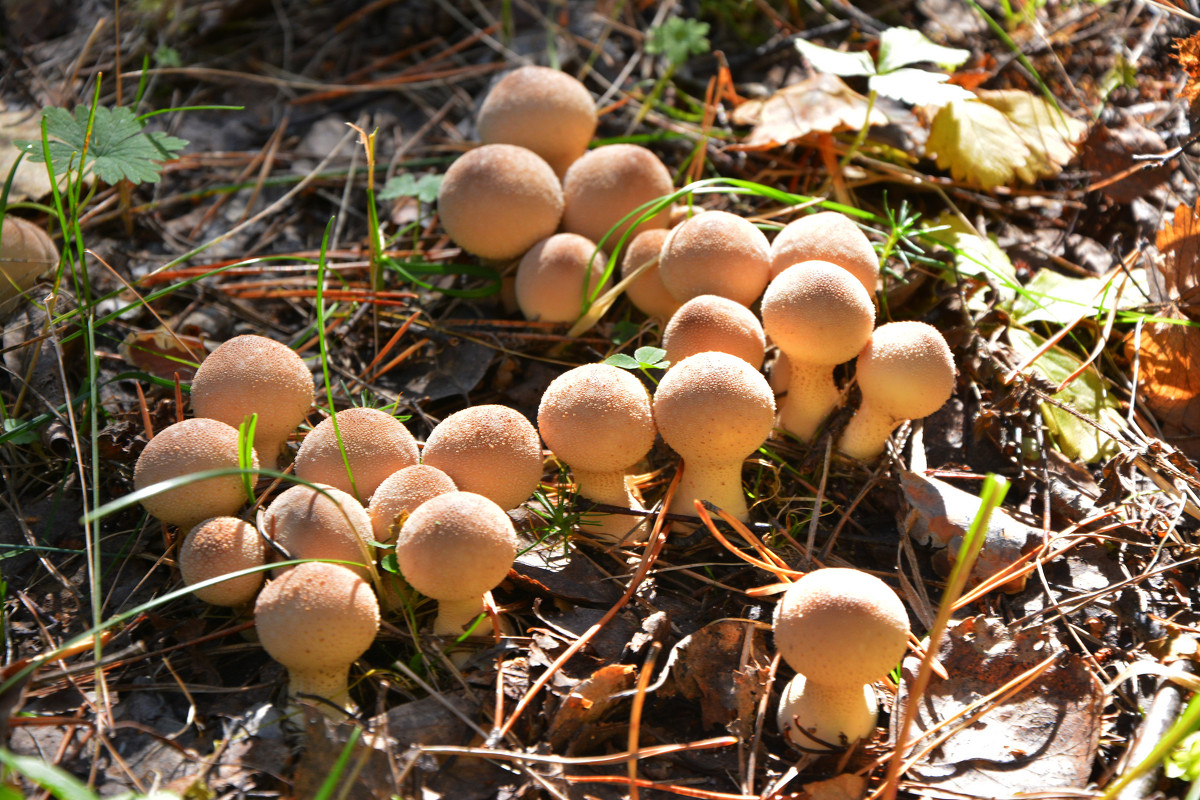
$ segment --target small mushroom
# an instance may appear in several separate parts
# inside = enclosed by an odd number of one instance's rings
[[[626,295],[636,308],[648,316],[668,319],[678,308],[680,304],[666,289],[662,282],[658,264],[663,242],[669,233],[667,228],[653,228],[641,232],[629,242],[622,257],[620,273],[622,280],[647,262],[654,260],[653,264],[645,269],[625,290]]]
[[[695,516],[694,500],[707,500],[743,521],[749,516],[742,484],[742,466],[746,458],[765,442],[772,429],[775,417],[774,397],[765,378],[742,358],[721,352],[706,352],[691,356],[674,365],[661,380],[655,392],[653,404],[655,421],[664,440],[684,461],[683,474],[669,510],[673,513]]]
[[[841,267],[824,261],[810,261],[791,266],[778,275],[767,288],[762,301],[763,329],[784,355],[789,372],[786,397],[781,404],[779,425],[805,442],[811,440],[819,425],[839,403],[841,396],[833,378],[833,367],[854,358],[871,336],[875,318],[875,309],[870,296],[856,278]]]
[[[906,610],[898,596],[881,579],[855,569],[826,568],[809,573],[791,585],[776,607],[774,618],[775,644],[783,659],[799,673],[784,690],[777,717],[780,730],[793,745],[806,750],[823,750],[845,747],[874,732],[878,706],[871,683],[884,677],[898,662],[905,652],[909,628]]]
[[[340,565],[322,562],[308,562],[300,565],[269,582],[259,595],[255,607],[255,623],[260,642],[269,655],[288,669],[290,697],[309,695],[329,700],[334,706],[321,706],[322,712],[336,720],[344,717],[340,709],[355,710],[349,695],[348,680],[350,667],[371,645],[378,631],[380,620],[379,604],[370,586],[362,577]]]
[[[6,212],[0,232],[0,320],[15,306],[17,296],[35,284],[39,276],[56,265],[59,260],[59,252],[53,241],[40,226]]]
[[[620,220],[643,204],[674,192],[671,175],[659,158],[647,148],[631,144],[614,144],[594,148],[573,163],[563,178],[564,205],[562,226],[565,231],[576,233],[600,244],[611,252],[617,248],[621,237],[629,227],[631,220],[622,225],[605,241],[600,241]],[[670,210],[666,208],[637,226],[630,239],[645,230],[667,227]]]
[[[523,256],[517,269],[515,281],[515,295],[518,306],[526,319],[547,322],[572,322],[582,314],[585,296],[609,289],[611,281],[604,279],[608,258],[590,239],[571,233],[558,233],[536,244]]]
[[[507,144],[487,144],[462,154],[448,169],[439,188],[438,210],[442,225],[452,240],[467,252],[485,259],[506,260],[518,257],[539,241],[555,233],[563,213],[563,191],[555,172],[540,156],[525,148]]]
[[[764,234],[748,221],[734,214],[723,211],[704,211],[674,228],[664,242],[660,260],[660,276],[669,293],[681,303],[703,294],[716,294],[747,306],[753,305],[768,284],[770,246]]]
[[[180,546],[178,564],[184,583],[190,586],[214,578],[265,564],[267,557],[266,547],[254,526],[236,517],[220,516],[205,520],[192,528]],[[226,580],[194,591],[196,598],[213,605],[233,607],[246,605],[252,601],[264,582],[264,575],[262,571]]]
[[[700,295],[684,303],[671,317],[663,333],[662,345],[670,362],[674,364],[693,354],[709,351],[725,352],[743,359],[756,369],[761,368],[765,357],[765,337],[762,324],[747,307],[735,301],[715,295]]]
[[[258,414],[254,437],[254,448],[264,468],[276,469],[288,438],[298,427],[313,404],[314,384],[310,370],[292,349],[271,339],[255,335],[240,335],[224,342],[205,358],[196,373],[191,386],[192,406],[197,416],[215,419],[236,428],[252,414]]]
[[[406,467],[395,472],[381,483],[372,496],[368,511],[372,524],[376,542],[389,543],[395,541],[395,531],[418,506],[434,497],[458,489],[450,477],[440,470],[424,463]]]
[[[320,487],[323,491],[304,485],[295,485],[278,495],[267,508],[262,519],[263,533],[295,559],[328,559],[346,562],[345,566],[365,578],[374,578],[374,554],[370,546],[372,531],[371,521],[366,511],[354,497],[333,487]]]
[[[225,423],[205,418],[192,418],[175,423],[159,431],[144,448],[136,463],[134,473],[134,488],[140,490],[170,479],[216,469],[234,469],[239,468],[238,431]],[[186,483],[144,499],[141,503],[148,513],[165,523],[175,525],[185,532],[209,517],[233,515],[244,505],[247,499],[245,487],[241,476],[236,473]],[[252,455],[251,467],[258,469],[258,458]]]
[[[486,144],[500,143],[521,146],[534,152],[545,160],[560,178],[569,166],[586,152],[598,123],[594,102],[587,88],[577,79],[561,71],[541,66],[523,66],[508,73],[491,88],[480,109],[477,124],[481,140]]]
[[[770,276],[772,280],[783,271],[794,264],[809,261],[826,261],[844,268],[860,281],[873,301],[880,269],[879,260],[868,238],[848,217],[840,213],[827,211],[808,215],[792,221],[777,234],[771,246]]]
[[[295,471],[297,476],[309,482],[326,484],[360,497],[365,505],[369,500],[379,484],[395,471],[419,462],[419,453],[416,442],[403,423],[382,410],[364,407],[355,407],[340,411],[318,424],[304,439],[295,459]]]
[[[597,503],[638,510],[644,510],[632,493],[626,472],[648,453],[654,442],[656,433],[650,396],[641,382],[628,371],[604,364],[589,364],[572,369],[552,381],[542,396],[538,413],[538,427],[547,444],[559,460],[570,467],[580,495]],[[583,530],[609,540],[638,539],[645,534],[641,519],[617,514],[589,514],[582,521]]]
[[[844,431],[838,445],[839,451],[852,458],[863,460],[873,459],[883,452],[891,432],[903,421],[923,418],[937,411],[952,396],[956,383],[953,356],[944,338],[939,331],[928,324],[916,321],[901,321],[880,325],[857,358],[856,373],[863,401]]]
[[[534,426],[519,412],[502,405],[488,404],[466,408],[447,417],[430,432],[422,456],[423,463],[438,468],[449,476],[460,490],[484,495],[504,509],[514,508],[525,502],[537,487],[542,474],[542,456],[540,439]]]
[[[484,496],[470,492],[455,491],[440,495],[419,506],[406,520],[397,536],[396,555],[401,572],[412,587],[423,594],[438,601],[438,613],[433,626],[435,635],[459,636],[468,625],[484,611],[483,596],[501,582],[509,572],[517,551],[517,536],[512,522],[499,506]]]

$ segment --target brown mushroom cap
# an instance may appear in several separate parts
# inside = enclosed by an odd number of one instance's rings
[[[624,291],[631,302],[644,314],[667,319],[677,310],[680,304],[666,289],[662,282],[657,261],[661,253],[663,242],[669,233],[667,228],[652,228],[641,232],[630,241],[623,255],[621,265],[621,279],[626,277],[643,264],[653,259],[657,262],[646,269]]]
[[[770,246],[764,234],[747,220],[725,211],[704,211],[674,228],[664,242],[660,262],[660,274],[664,285],[672,296],[681,303],[700,295],[715,294],[749,306],[761,295],[768,282]]]
[[[254,526],[236,517],[219,516],[208,519],[193,527],[180,546],[178,564],[184,583],[190,586],[220,576],[265,564],[267,556],[266,547]],[[208,604],[231,607],[245,605],[253,600],[265,579],[262,571],[227,580],[194,591],[194,595]]]
[[[540,66],[524,66],[510,72],[493,86],[483,103],[478,116],[478,128],[481,140],[486,144],[503,143],[527,148],[543,158],[560,178],[573,162],[585,153],[597,126],[597,114],[591,95],[583,84],[572,76],[558,70]]]
[[[371,520],[362,505],[349,494],[331,487],[322,487],[323,493],[309,486],[295,485],[278,495],[267,508],[262,519],[263,532],[294,558],[330,559],[362,565],[348,568],[365,578],[371,577],[374,560],[370,545],[372,534]]]
[[[745,306],[735,301],[716,295],[700,295],[684,303],[671,317],[663,333],[662,345],[667,353],[667,359],[673,364],[695,354],[708,351],[718,351],[728,353],[743,359],[756,369],[761,368],[765,355],[765,339],[763,327],[756,316]]]
[[[934,413],[952,396],[955,386],[955,367],[952,354],[942,334],[934,327],[918,321],[899,321],[885,324],[876,329],[858,357],[857,378],[864,397],[869,397],[872,405],[895,419],[918,419]]]
[[[892,589],[875,576],[854,569],[828,568],[810,572],[790,586],[776,607],[774,618],[775,644],[783,659],[811,682],[843,686],[862,685],[880,679],[899,662],[907,647],[908,619],[903,603]]]
[[[592,472],[622,472],[635,464],[650,450],[656,435],[650,396],[641,382],[627,371],[606,364],[589,364],[572,369],[556,378],[543,393],[538,412],[538,428],[549,447],[559,459],[574,469]]]
[[[332,417],[325,419],[306,436],[296,456],[295,471],[297,476],[307,481],[329,485],[353,494],[355,489],[365,504],[383,480],[398,470],[419,463],[419,454],[416,442],[403,423],[381,410],[364,407],[355,407],[336,412],[337,431]],[[348,461],[353,488],[345,465]],[[342,446],[346,457],[343,461]]]
[[[564,206],[562,224],[563,230],[579,234],[611,251],[616,248],[629,223],[623,225],[601,244],[605,234],[627,214],[643,204],[674,192],[671,175],[658,157],[646,148],[631,144],[612,144],[590,150],[571,165],[563,179]],[[670,211],[668,207],[637,227],[633,236],[647,229],[666,227]]]
[[[311,373],[300,357],[287,346],[268,338],[255,335],[241,335],[226,341],[204,359],[192,382],[191,399],[196,415],[218,420],[236,428],[250,415],[257,413],[254,446],[264,467],[274,469],[287,439],[298,427],[313,404],[314,384]]]
[[[871,337],[875,319],[875,309],[870,297],[853,275],[841,267],[825,261],[809,261],[791,266],[778,275],[769,285],[762,299],[763,329],[780,350],[787,354],[792,364],[804,363],[834,366],[852,360]]]
[[[545,161],[530,150],[507,144],[487,144],[462,154],[448,169],[440,186],[438,197],[438,211],[443,226],[452,240],[466,251],[482,258],[498,260],[517,258],[537,242],[555,233],[563,213],[563,192],[557,176]]]
[[[578,234],[558,233],[536,244],[522,257],[516,273],[515,284],[516,301],[526,319],[548,322],[572,322],[582,314],[585,294],[592,295],[610,288],[611,280],[602,280],[609,259],[593,242]]]
[[[805,216],[791,222],[778,233],[771,246],[770,276],[772,280],[785,269],[796,263],[807,261],[828,261],[846,269],[860,281],[873,301],[880,268],[878,257],[868,238],[848,217],[840,213],[827,211]]]
[[[0,234],[0,314],[7,303],[35,283],[40,274],[57,265],[59,258],[58,249],[45,230],[33,223],[9,213],[5,215]]]
[[[382,482],[373,495],[368,510],[376,541],[381,543],[394,542],[396,522],[410,514],[421,504],[434,497],[458,489],[450,477],[440,470],[428,465],[418,464],[398,470]]]
[[[152,438],[139,457],[134,470],[134,488],[139,490],[169,479],[215,469],[237,468],[239,464],[238,445],[238,431],[225,423],[205,418],[195,418],[181,421],[165,428]],[[164,522],[187,530],[208,517],[232,515],[248,500],[241,475],[232,474],[190,482],[147,498],[141,502],[147,512]],[[252,455],[252,467],[258,468],[258,458]]]
[[[542,456],[539,436],[533,425],[520,413],[506,406],[490,404],[466,408],[447,417],[430,432],[422,456],[423,463],[437,468],[449,475],[459,489],[484,495],[505,509],[514,508],[527,500],[539,483],[542,472]]]

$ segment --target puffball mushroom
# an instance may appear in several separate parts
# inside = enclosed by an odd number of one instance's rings
[[[563,178],[564,207],[562,225],[565,231],[579,234],[597,243],[625,216],[643,204],[674,192],[671,175],[659,158],[647,148],[631,144],[614,144],[591,149],[570,166]],[[639,225],[630,238],[647,229],[664,228],[668,225],[670,209],[666,208]],[[611,251],[617,247],[622,235],[629,227],[631,220],[620,227],[602,244]]]
[[[238,431],[225,423],[205,418],[194,418],[175,423],[158,432],[144,448],[136,463],[134,473],[134,488],[140,490],[169,479],[206,471],[239,468]],[[233,515],[248,500],[242,477],[238,474],[230,474],[186,483],[144,499],[141,503],[148,513],[165,523],[175,525],[185,532],[209,517]],[[252,453],[251,467],[258,468],[258,459]]]
[[[715,295],[701,295],[685,302],[671,317],[663,333],[662,344],[667,360],[674,364],[693,354],[709,351],[725,352],[743,359],[756,369],[761,368],[765,355],[765,339],[763,327],[756,316],[745,306],[733,300]]]
[[[43,229],[29,221],[9,213],[4,216],[3,224],[0,228],[0,316],[18,295],[33,286],[40,274],[57,265],[59,258],[59,252],[53,241]]]
[[[716,294],[749,307],[762,294],[768,282],[770,246],[764,234],[748,221],[734,214],[723,211],[703,211],[673,229],[664,242],[660,260],[660,276],[669,293],[681,303],[703,294]]]
[[[784,660],[800,674],[786,687],[778,712],[779,729],[792,744],[805,749],[827,749],[828,745],[844,747],[874,732],[877,710],[871,683],[884,677],[898,662],[906,650],[909,622],[902,601],[881,579],[855,569],[829,568],[810,572],[791,585],[774,610],[774,634],[776,647]]]
[[[836,212],[818,212],[795,220],[783,228],[776,236],[771,246],[770,278],[773,279],[793,264],[809,261],[827,261],[846,269],[860,281],[874,302],[880,267],[878,257],[868,238],[847,216]]]
[[[456,491],[457,487],[451,478],[439,469],[425,464],[417,464],[398,470],[381,483],[372,497],[368,510],[376,542],[389,543],[395,540],[395,527],[424,502],[447,492]]]
[[[460,490],[484,495],[504,509],[515,508],[527,500],[539,483],[542,472],[542,456],[540,439],[533,425],[519,412],[502,405],[489,404],[466,408],[447,417],[430,432],[422,456],[423,463],[438,468],[448,475]]]
[[[341,708],[354,709],[349,697],[348,680],[350,666],[369,648],[378,632],[380,617],[379,604],[369,584],[360,576],[340,565],[322,562],[307,562],[268,582],[255,603],[255,623],[260,642],[269,655],[289,670],[289,696],[311,695],[327,699]],[[339,711],[322,705],[321,709],[328,717],[341,718]]]
[[[840,394],[833,378],[833,367],[853,359],[871,337],[875,316],[873,301],[859,281],[842,267],[823,261],[808,261],[789,267],[773,280],[764,294],[761,306],[764,332],[786,356],[789,373],[786,397],[781,404],[779,425],[802,440],[810,440],[820,424],[839,403]]]
[[[547,322],[572,322],[582,314],[585,295],[609,289],[612,281],[604,279],[608,258],[591,240],[574,233],[558,233],[536,244],[522,257],[516,273],[515,284],[516,301],[526,319]]]
[[[205,358],[192,381],[191,398],[195,415],[218,420],[236,428],[252,414],[258,414],[254,437],[254,448],[264,468],[277,469],[288,438],[298,427],[313,404],[314,384],[310,370],[296,353],[285,345],[265,337],[250,334],[235,337],[224,342]]]
[[[662,282],[658,264],[663,242],[670,231],[664,228],[652,228],[637,234],[628,244],[623,255],[620,269],[621,279],[625,278],[645,263],[654,260],[654,264],[648,267],[632,282],[625,288],[625,293],[634,306],[647,316],[668,319],[678,308],[680,304],[666,289]]]
[[[586,87],[575,78],[561,71],[541,66],[524,66],[510,72],[494,85],[483,102],[477,120],[480,138],[486,144],[500,143],[520,146],[529,149],[544,159],[560,178],[569,166],[585,153],[599,123],[593,99]]]
[[[656,435],[651,399],[643,384],[628,371],[604,364],[588,364],[570,370],[553,380],[542,396],[538,413],[538,428],[547,445],[559,460],[570,467],[580,495],[597,503],[639,510],[644,510],[629,488],[626,472],[649,452]],[[642,520],[617,513],[586,516],[582,528],[608,539],[641,538]]]
[[[297,476],[309,482],[326,484],[352,494],[356,492],[364,504],[370,499],[379,484],[395,471],[419,463],[419,453],[416,442],[403,423],[384,411],[365,407],[353,407],[335,413],[337,428],[335,432],[334,417],[326,418],[305,437],[296,456],[295,471]]]
[[[262,520],[263,533],[294,558],[329,559],[346,562],[355,566],[345,566],[364,578],[374,577],[374,554],[371,549],[372,525],[367,512],[357,500],[346,492],[330,487],[320,487],[323,491],[304,485],[294,485],[276,497],[267,508]]]
[[[205,520],[192,528],[180,546],[178,564],[184,583],[189,586],[238,571],[264,565],[267,558],[266,546],[254,526],[236,517],[220,516]],[[212,605],[233,607],[245,605],[253,601],[264,581],[264,575],[261,571],[219,582],[193,591],[196,597]]]
[[[440,495],[422,504],[406,520],[397,537],[396,550],[397,562],[404,577],[415,590],[438,601],[438,614],[432,628],[436,635],[459,636],[464,628],[483,612],[483,596],[505,578],[516,556],[517,538],[513,524],[502,508],[484,496],[470,492],[457,491]]]
[[[916,321],[901,321],[881,325],[858,356],[856,374],[862,397],[862,403],[843,433],[838,445],[839,451],[854,459],[869,460],[881,454],[892,431],[904,420],[923,418],[935,412],[952,396],[956,383],[953,356],[942,334],[930,325]]]
[[[552,235],[558,227],[564,208],[562,187],[552,168],[538,155],[522,147],[508,144],[487,144],[462,154],[448,169],[439,188],[438,211],[441,223],[452,240],[466,251],[484,259],[505,260],[518,257],[539,241]]]
[[[684,460],[683,475],[669,510],[673,513],[695,516],[694,499],[707,500],[743,521],[749,516],[742,485],[742,463],[766,440],[772,429],[775,417],[774,397],[765,378],[744,360],[728,353],[706,352],[693,355],[672,366],[661,380],[654,394],[653,407],[655,421],[664,440]]]

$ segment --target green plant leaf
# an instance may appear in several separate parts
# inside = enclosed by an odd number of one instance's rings
[[[979,237],[956,216],[949,212],[944,212],[940,217],[928,222],[928,227],[935,230],[927,234],[929,238],[941,243],[951,250],[957,272],[964,275],[985,277],[995,288],[1002,304],[1010,303],[1015,296],[1019,287],[1015,269],[1005,252],[992,239]],[[971,308],[976,307],[972,298]]]
[[[20,774],[30,781],[47,790],[58,800],[97,800],[98,795],[93,792],[81,781],[69,773],[39,758],[14,754],[6,749],[0,747],[0,763]]]
[[[707,36],[709,29],[708,23],[696,20],[677,17],[672,17],[650,30],[645,46],[646,53],[665,55],[669,63],[675,66],[685,63],[691,56],[706,53],[710,46]]]
[[[417,179],[409,172],[391,177],[379,193],[379,199],[388,200],[404,197],[414,197],[423,203],[430,204],[435,202],[444,176],[436,174],[426,174]]]
[[[953,69],[964,63],[970,56],[970,50],[945,47],[934,43],[917,30],[904,27],[894,27],[883,31],[879,38],[878,63],[877,68],[879,73],[891,72],[905,66],[921,62],[929,62],[946,69]]]
[[[666,356],[666,351],[661,348],[650,346],[644,346],[636,349],[633,357],[638,363],[638,365],[644,368],[665,367],[664,360]]]
[[[942,106],[952,101],[975,97],[973,93],[957,85],[946,83],[950,76],[943,73],[914,68],[901,68],[892,71],[871,76],[868,83],[869,88],[881,95],[915,106]]]
[[[36,428],[19,419],[5,418],[3,422],[3,431],[7,435],[4,441],[15,445],[26,445],[38,441],[39,435]]]
[[[621,353],[617,353],[605,359],[602,363],[608,365],[629,370],[637,369],[640,365],[637,359],[626,354]]]
[[[847,53],[816,45],[802,39],[797,38],[794,43],[796,48],[806,59],[813,68],[820,72],[830,73],[844,77],[875,75],[877,71],[869,55],[863,52]]]
[[[1103,278],[1067,276],[1050,269],[1042,269],[1025,285],[1024,289],[1013,301],[1011,312],[1015,320],[1027,327],[1036,322],[1047,322],[1060,325],[1067,324],[1077,318],[1083,311],[1091,309],[1096,315],[1110,310],[1115,296],[1115,288],[1110,288],[1107,297],[1096,297],[1106,282]],[[1117,310],[1132,310],[1138,308],[1141,302],[1140,293],[1126,289],[1117,302]],[[1138,285],[1148,285],[1144,268],[1130,269],[1130,279]]]

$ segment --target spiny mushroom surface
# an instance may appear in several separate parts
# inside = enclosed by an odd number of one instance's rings
[[[326,484],[360,497],[365,505],[382,481],[397,470],[419,463],[419,454],[416,442],[403,423],[382,410],[364,407],[355,407],[340,411],[318,424],[304,439],[295,459],[295,475],[309,482]]]
[[[856,371],[863,401],[844,431],[838,445],[841,452],[855,459],[868,460],[881,455],[892,432],[902,421],[926,417],[941,408],[954,392],[956,372],[952,354],[944,338],[936,328],[918,321],[901,321],[882,325],[876,329],[858,357]]]
[[[748,518],[748,510],[742,484],[742,464],[765,441],[773,427],[775,416],[774,398],[765,378],[742,358],[721,352],[707,352],[690,356],[670,368],[655,390],[653,405],[655,421],[666,444],[683,458],[683,474],[669,511],[695,517],[694,500],[707,500],[743,520]]]
[[[809,751],[843,747],[874,732],[877,710],[874,692],[868,684],[882,678],[897,664],[907,648],[908,618],[902,601],[885,583],[872,575],[855,569],[827,568],[809,573],[791,585],[776,607],[773,625],[776,647],[784,660],[800,674],[785,689],[778,713],[779,729],[792,744]]]
[[[59,251],[45,230],[33,223],[9,213],[4,216],[3,224],[0,228],[0,320],[4,316],[19,294],[35,284],[39,275],[55,266],[59,260]]]
[[[178,564],[184,583],[190,586],[241,570],[265,565],[267,557],[266,546],[254,526],[236,517],[220,516],[205,520],[192,528],[180,546]],[[212,605],[235,607],[251,603],[264,582],[264,575],[261,571],[220,582],[194,591],[196,597]]]
[[[589,364],[572,369],[552,381],[542,396],[538,413],[538,429],[555,456],[570,467],[580,495],[598,503],[643,511],[628,485],[626,472],[649,452],[656,435],[650,396],[640,381],[627,371],[606,364]],[[640,518],[616,514],[590,514],[584,516],[582,530],[615,541],[631,536],[635,541],[645,534]]]
[[[313,404],[314,384],[311,373],[300,357],[287,346],[266,337],[249,334],[235,337],[224,342],[203,360],[193,380],[191,390],[192,405],[197,416],[216,419],[236,428],[252,414],[258,414],[254,437],[254,448],[264,468],[277,469],[288,438],[302,422]]]
[[[239,468],[238,431],[225,423],[205,418],[192,418],[170,425],[155,435],[140,454],[134,470],[134,488],[140,490],[169,479],[211,470]],[[141,502],[147,512],[165,523],[176,525],[185,532],[209,517],[231,515],[237,512],[248,499],[241,475],[231,474],[190,482],[147,498]],[[258,468],[258,458],[252,455],[251,467]]]
[[[582,314],[585,296],[594,295],[610,288],[611,281],[603,278],[608,258],[591,240],[574,233],[558,233],[536,244],[522,257],[517,270],[515,282],[515,294],[518,305],[526,319],[547,322],[572,322]]]
[[[517,538],[512,522],[498,505],[482,495],[458,491],[440,495],[422,504],[406,520],[397,536],[396,551],[398,564],[405,579],[419,592],[438,601],[438,613],[432,630],[436,635],[457,636],[483,611],[483,596],[505,578],[516,556]]]
[[[389,543],[395,541],[395,528],[421,504],[434,497],[458,489],[451,478],[439,469],[425,464],[417,464],[398,470],[382,482],[373,495],[368,509],[376,542]]]
[[[641,232],[631,239],[622,257],[620,272],[622,280],[651,259],[655,262],[647,268],[624,290],[632,304],[647,316],[668,319],[678,308],[680,304],[666,289],[662,282],[658,263],[663,243],[670,231],[665,228],[653,228]]]
[[[627,221],[602,243],[605,234],[627,214],[643,204],[673,192],[673,186],[670,173],[658,157],[647,148],[631,144],[614,144],[599,147],[589,151],[570,166],[563,179],[564,208],[562,226],[565,231],[579,234],[601,245],[610,252],[616,249],[622,235],[630,227]],[[637,226],[631,238],[644,230],[667,227],[670,211],[668,207]]]
[[[585,86],[575,78],[561,71],[541,66],[523,66],[508,73],[492,87],[480,109],[477,123],[481,140],[486,144],[504,143],[527,148],[543,158],[560,178],[574,161],[585,153],[597,126],[598,121],[593,99]]]
[[[781,404],[779,424],[802,440],[810,440],[820,424],[838,404],[841,396],[833,378],[834,367],[855,357],[871,336],[875,318],[875,309],[871,298],[858,280],[846,270],[829,262],[811,261],[791,266],[773,280],[764,294],[762,304],[763,330],[785,356],[789,372],[786,397]]]
[[[357,500],[347,493],[331,487],[320,487],[323,491],[304,485],[295,485],[278,495],[267,508],[262,520],[263,532],[294,558],[330,559],[347,562],[346,567],[365,578],[374,576],[374,554],[371,549],[372,525],[367,512]]]
[[[756,369],[761,368],[765,355],[765,337],[762,324],[747,307],[735,301],[716,295],[700,295],[684,303],[671,317],[663,333],[662,345],[667,354],[667,360],[674,364],[689,356],[702,352],[715,351],[725,352],[740,357]]]
[[[438,468],[448,475],[460,490],[484,495],[505,509],[515,508],[527,500],[539,483],[542,472],[542,458],[540,438],[534,426],[519,412],[502,405],[488,404],[467,408],[450,415],[435,427],[428,436],[422,456],[423,463]]]
[[[878,257],[868,238],[847,216],[836,212],[818,212],[797,219],[785,226],[776,236],[771,246],[770,279],[774,278],[793,264],[810,261],[823,261],[833,263],[847,270],[862,284],[873,302],[880,268]]]
[[[507,144],[487,144],[462,154],[448,169],[439,188],[438,210],[441,223],[452,240],[468,252],[485,259],[504,260],[518,257],[539,241],[554,234],[563,213],[563,191],[554,170],[539,156],[527,149]]]
[[[320,711],[333,718],[343,718],[338,708],[355,709],[349,697],[348,680],[350,667],[371,645],[378,631],[380,620],[379,604],[369,584],[360,576],[340,565],[322,562],[308,562],[300,565],[269,582],[259,595],[255,605],[255,623],[260,642],[269,655],[289,670],[289,696],[311,695],[329,700],[335,706],[319,705]]]
[[[753,304],[762,293],[768,282],[770,246],[764,234],[748,221],[734,214],[723,211],[704,211],[674,228],[664,242],[660,260],[660,276],[668,292],[681,303],[701,295],[712,294],[728,298],[746,306]]]

